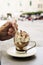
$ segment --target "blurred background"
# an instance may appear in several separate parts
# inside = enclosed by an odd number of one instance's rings
[[[26,12],[30,13],[34,13],[33,14],[38,12],[39,14],[40,12],[43,13],[43,0],[25,0],[27,1],[23,0],[0,0],[0,19],[2,17],[6,17],[7,15],[7,13],[11,13],[13,17],[16,16],[16,17],[22,13],[28,13]]]

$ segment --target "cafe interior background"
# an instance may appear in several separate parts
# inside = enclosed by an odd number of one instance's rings
[[[31,40],[36,42],[37,46],[43,46],[43,0],[0,0],[0,24],[2,25],[1,21],[2,23],[2,21],[6,21],[7,19],[16,18],[18,22],[19,20],[21,24],[22,22],[23,26],[25,22],[25,28],[28,28],[29,31],[28,31],[30,34],[30,38]],[[0,41],[0,49],[3,50],[2,47],[4,48],[9,48],[7,47],[13,46],[13,39],[11,39],[7,41]],[[11,43],[8,42],[12,41],[11,42]],[[4,44],[3,45],[3,43],[4,43]],[[6,47],[6,45],[7,45],[7,46]],[[5,50],[6,50],[7,49],[5,49]]]

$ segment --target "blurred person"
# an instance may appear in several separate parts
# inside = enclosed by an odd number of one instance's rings
[[[10,39],[15,35],[16,31],[17,29],[18,31],[18,26],[15,21],[13,22],[8,22],[4,24],[4,25],[0,27],[0,41],[2,41]]]

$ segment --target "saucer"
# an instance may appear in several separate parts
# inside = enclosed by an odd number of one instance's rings
[[[36,51],[36,47],[33,48],[29,50],[25,53],[21,53],[21,54],[16,51],[15,47],[12,47],[8,49],[7,52],[8,55],[15,57],[24,58],[22,57],[26,58],[24,57],[29,57],[35,55]]]

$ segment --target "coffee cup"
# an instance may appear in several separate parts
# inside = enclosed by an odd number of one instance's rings
[[[14,44],[16,48],[17,51],[24,51],[29,44],[30,38],[28,33],[24,31],[20,30],[20,32],[17,31],[14,38]]]

